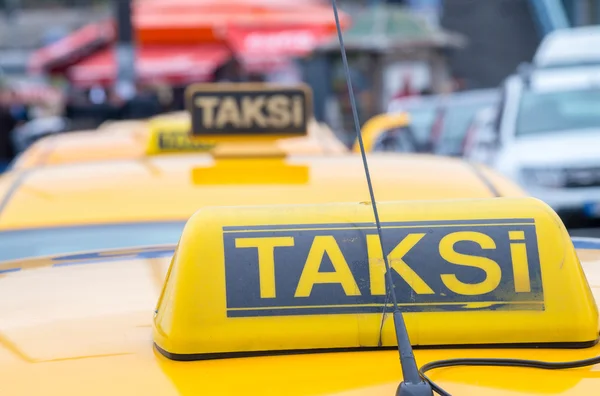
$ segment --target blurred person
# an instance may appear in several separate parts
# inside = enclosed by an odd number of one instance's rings
[[[429,96],[434,94],[433,90],[430,88],[425,88],[421,90],[420,95],[423,96]]]
[[[356,139],[356,134],[350,99],[343,70],[340,66],[336,71],[333,81],[333,91],[337,98],[338,104],[337,106],[340,113],[340,133],[344,136],[342,139],[350,148]],[[356,95],[359,117],[362,123],[368,120],[373,115],[373,103],[371,89],[371,83],[367,74],[354,64],[350,64],[350,71],[355,97]]]
[[[122,108],[121,119],[145,119],[160,114],[162,111],[162,107],[158,95],[155,91],[144,85],[138,84],[134,93],[129,99],[126,99]]]
[[[467,86],[465,78],[459,75],[454,74],[452,78],[452,91],[454,92],[458,92],[466,90]]]
[[[266,80],[264,76],[262,74],[258,73],[249,73],[248,78],[248,82],[264,83]]]
[[[4,171],[15,156],[15,152],[12,141],[12,131],[18,124],[17,120],[14,118],[10,108],[14,97],[13,92],[5,88],[0,87],[0,171]]]
[[[401,83],[401,87],[399,91],[398,91],[393,95],[392,100],[397,99],[415,96],[416,93],[412,86],[412,78],[410,74],[405,74],[403,78],[403,82]]]
[[[161,112],[167,112],[175,110],[174,107],[174,94],[173,90],[169,85],[165,84],[158,84],[155,88],[159,102],[161,106]]]
[[[30,120],[30,110],[29,106],[15,99],[15,95],[14,93],[10,95],[13,99],[10,100],[9,109],[13,117],[17,123],[24,123]]]
[[[302,82],[302,72],[300,68],[296,62],[292,61],[290,63],[276,69],[266,74],[266,81],[279,84],[290,85],[296,85]]]
[[[105,91],[104,88],[98,85],[95,85],[90,89],[89,94],[89,99],[91,103],[96,104],[103,104],[106,102],[107,96]]]
[[[234,56],[232,56],[229,61],[224,64],[215,71],[214,77],[215,82],[248,82],[248,77],[245,72],[242,63]]]

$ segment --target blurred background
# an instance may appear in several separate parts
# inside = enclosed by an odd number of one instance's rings
[[[378,150],[461,157],[493,167],[516,181],[530,193],[548,202],[563,218],[574,235],[599,235],[600,199],[600,26],[600,0],[337,0],[343,12],[342,21],[361,122],[381,113],[407,113],[410,121],[384,132]],[[349,147],[356,139],[330,2],[315,0],[113,0],[0,0],[0,162],[5,166],[32,142],[49,134],[93,128],[108,120],[146,118],[160,113],[184,109],[184,90],[190,83],[201,82],[244,81],[310,84],[314,94],[314,113],[318,121],[326,122]]]

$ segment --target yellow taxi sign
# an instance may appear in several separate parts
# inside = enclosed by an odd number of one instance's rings
[[[154,325],[154,341],[159,351],[174,359],[192,359],[214,354],[232,354],[264,351],[371,347],[396,344],[392,320],[387,320],[380,334],[383,306],[389,301],[386,297],[385,268],[370,203],[320,205],[202,209],[188,221],[172,263],[157,307]],[[568,234],[555,213],[545,204],[533,198],[380,203],[379,211],[383,222],[384,246],[392,267],[395,289],[412,342],[417,345],[552,344],[589,345],[597,341],[598,311]]]
[[[147,154],[182,152],[188,152],[209,151],[215,147],[214,143],[196,141],[191,139],[188,131],[180,131],[168,129],[155,130],[151,135],[150,144]]]
[[[153,118],[148,121],[148,136],[147,141],[146,154],[150,155],[166,153],[187,152],[199,152],[212,150],[215,146],[215,142],[209,141],[199,141],[190,137],[190,121],[189,116],[185,117],[178,114],[171,117],[166,116]]]
[[[224,185],[228,184],[235,185],[294,185],[307,184],[310,179],[310,169],[305,165],[300,165],[288,164],[284,160],[277,158],[262,159],[261,161],[247,161],[246,158],[239,159],[231,158],[223,159],[219,158],[215,163],[205,166],[192,169],[192,180],[195,185]]]
[[[306,85],[288,86],[258,83],[206,83],[190,85],[186,92],[188,109],[191,115],[192,131],[192,136],[238,136],[291,137],[307,135],[308,123],[312,116],[312,92]]]

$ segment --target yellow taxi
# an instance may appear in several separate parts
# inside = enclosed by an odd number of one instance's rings
[[[97,249],[127,246],[133,242],[125,237],[134,238],[140,245],[158,242],[176,242],[184,222],[198,208],[209,205],[318,203],[368,200],[360,156],[321,156],[287,155],[283,157],[249,158],[241,154],[228,155],[215,153],[211,155],[153,156],[143,158],[36,168],[10,172],[0,177],[0,228],[6,237],[0,240],[0,260],[31,255],[67,252],[83,248]],[[373,181],[380,200],[459,198],[481,198],[499,196],[520,196],[525,195],[517,186],[490,170],[476,167],[458,160],[416,156],[395,156],[380,154],[370,158]],[[176,225],[161,223],[176,221]],[[24,239],[16,244],[19,235]]]
[[[303,89],[264,90],[242,86],[247,99],[267,97],[277,100],[299,94],[303,98],[300,121],[285,127],[280,124],[270,129],[264,125],[234,125],[227,123],[202,132],[200,138],[188,135],[187,143],[208,146],[201,152],[191,152],[185,155],[165,155],[171,135],[152,134],[157,140],[144,141],[147,152],[162,146],[151,154],[104,161],[91,161],[27,168],[16,168],[0,177],[0,230],[5,231],[6,243],[0,250],[0,261],[40,255],[65,253],[80,250],[128,247],[148,244],[176,242],[185,221],[200,207],[214,205],[313,203],[360,201],[368,200],[360,155],[345,152],[334,155],[312,155],[308,136],[311,119],[309,94]],[[381,153],[370,158],[374,184],[381,200],[473,198],[523,196],[524,192],[512,182],[484,167],[452,159],[415,155],[397,155]],[[205,91],[225,100],[230,96],[223,86],[209,85]],[[170,117],[171,126],[177,117],[189,134],[191,118],[181,115]],[[125,130],[112,136],[122,138],[126,148],[128,139],[134,140],[133,132]],[[31,242],[11,243],[19,234]],[[236,85],[230,90],[240,98],[240,87]],[[115,146],[110,148],[116,152],[124,147]],[[203,115],[200,109],[190,113]]]
[[[369,203],[337,204],[236,207],[206,207],[193,214],[178,238],[167,245],[61,254],[41,258],[0,263],[0,375],[4,395],[197,395],[395,395],[403,377],[395,334],[382,263],[383,256]],[[600,240],[572,240],[551,208],[532,198],[502,198],[416,202],[380,202],[384,249],[389,253],[396,297],[403,312],[417,362],[441,395],[594,395],[600,383],[593,363],[599,362],[598,315]],[[103,240],[111,233],[92,228],[45,236],[72,246],[87,233]],[[160,232],[151,226],[126,229],[114,237],[137,239],[136,233]],[[3,239],[35,248],[34,240],[14,232]],[[30,190],[41,199],[58,202],[58,198]],[[174,206],[180,203],[176,193],[168,198]]]
[[[149,155],[164,154],[179,154],[199,152],[205,152],[213,147],[211,140],[204,142],[192,141],[189,137],[191,122],[189,111],[159,115],[148,120],[112,121],[103,123],[97,130],[73,132],[50,136],[36,142],[19,156],[11,165],[11,169],[25,169],[42,166],[110,160],[142,158]],[[283,137],[276,142],[278,146],[288,152],[298,154],[331,155],[347,153],[348,149],[325,124],[311,118],[307,125],[307,133],[298,137]],[[299,85],[298,89],[309,91],[305,85]]]
[[[404,111],[399,113],[385,113],[374,116],[365,122],[361,130],[365,152],[396,151],[417,151],[417,143],[410,131],[410,115]],[[360,146],[357,139],[352,147],[352,152],[356,153],[360,153]],[[407,140],[403,146],[401,139]]]
[[[208,151],[211,147],[210,142],[203,143],[193,142],[188,136],[191,123],[189,111],[164,114],[145,120],[106,121],[96,130],[72,132],[50,136],[36,142],[16,159],[10,169],[23,169],[40,166],[119,159],[139,158],[149,155],[162,154],[177,154]],[[373,117],[366,122],[362,129],[366,152],[420,152],[424,151],[412,133],[410,127],[410,116],[406,113],[385,113]],[[310,119],[307,136],[280,139],[277,144],[288,152],[299,154],[332,155],[350,152],[359,153],[359,146],[357,141],[350,150],[336,137],[334,132],[324,123]],[[299,85],[304,90],[309,90],[305,85]]]
[[[272,120],[261,134],[238,117],[237,131],[217,122],[222,107],[231,109],[221,117],[231,120],[241,95],[199,90],[192,113],[193,141],[217,143],[205,153],[175,156],[161,155],[15,170],[0,177],[0,314],[0,369],[3,393],[14,395],[47,394],[144,394],[173,395],[203,394],[324,395],[392,394],[402,379],[397,352],[388,349],[396,342],[392,320],[384,320],[383,307],[391,314],[381,258],[385,249],[402,292],[396,290],[413,344],[443,349],[415,351],[419,365],[450,357],[536,357],[552,359],[576,359],[596,354],[597,311],[566,231],[551,210],[493,171],[454,159],[412,155],[373,154],[368,161],[374,187],[380,206],[384,238],[376,234],[360,155],[319,156],[291,154],[277,145],[282,133],[292,140],[307,134],[308,106],[298,110],[303,116]],[[517,381],[500,380],[517,369],[451,368],[427,373],[447,392],[536,394],[522,373]],[[480,345],[513,343],[546,346],[559,340],[569,346],[589,347],[580,350],[482,349]],[[583,373],[567,372],[569,386],[557,387],[556,378],[537,373],[552,389],[567,393],[580,384]],[[269,101],[281,101],[281,91],[242,94],[250,101],[266,95]],[[476,347],[470,351],[454,348],[464,342]],[[292,100],[298,92],[285,92]]]

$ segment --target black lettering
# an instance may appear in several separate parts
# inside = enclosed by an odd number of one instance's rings
[[[214,147],[214,144],[211,144],[193,141],[190,137],[188,133],[182,132],[175,133],[163,132],[158,134],[158,146],[160,150],[165,151],[201,151],[208,150]]]
[[[312,116],[312,98],[310,92],[303,88],[259,89],[255,91],[241,90],[211,90],[199,89],[194,91],[193,85],[188,96],[191,100],[192,134],[197,136],[204,135],[280,135],[303,136],[307,134],[308,122]]]
[[[382,311],[386,298],[383,258],[377,234],[370,224],[328,224],[324,225],[299,225],[244,227],[243,232],[235,227],[224,227],[226,287],[228,316],[253,316],[378,313]],[[395,293],[404,311],[447,311],[471,309],[472,304],[490,310],[544,310],[544,301],[535,223],[531,219],[466,221],[464,222],[443,222],[385,223],[384,252],[391,262]],[[278,293],[266,293],[271,298],[261,298],[265,293],[265,274],[260,275],[261,268],[256,253],[249,249],[236,248],[235,238],[251,238],[258,246],[265,237],[265,245],[274,240],[294,240],[293,245],[273,251],[273,267],[278,268],[267,285]],[[516,236],[519,244],[515,250]]]

